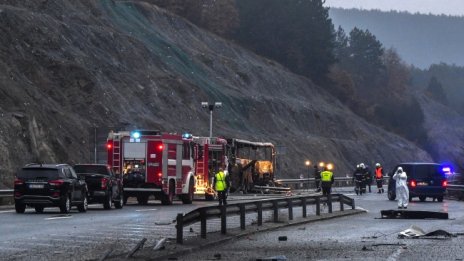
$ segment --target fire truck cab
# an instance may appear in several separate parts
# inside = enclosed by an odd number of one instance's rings
[[[228,161],[225,153],[227,141],[221,138],[197,137],[191,135],[169,134],[156,131],[140,130],[142,131],[130,131],[110,132],[107,140],[108,162],[115,172],[122,174],[124,187],[124,204],[129,197],[136,197],[139,204],[147,204],[149,197],[153,195],[157,199],[161,200],[162,204],[171,205],[175,197],[179,197],[185,205],[192,203],[195,195],[203,195],[207,201],[215,198],[216,194],[212,186],[213,178],[219,167],[227,169]]]
[[[161,200],[162,204],[169,205],[173,203],[174,197],[179,197],[184,204],[191,204],[194,198],[195,186],[195,179],[192,142],[187,139],[183,139],[182,135],[162,133],[158,131],[140,130],[142,131],[128,131],[110,132],[107,141],[108,163],[116,173],[122,174],[124,186],[124,204],[129,197],[136,197],[139,204],[147,204],[149,196],[153,195],[157,199]]]

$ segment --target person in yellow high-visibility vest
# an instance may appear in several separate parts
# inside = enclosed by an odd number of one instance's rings
[[[229,176],[225,174],[223,169],[224,168],[220,167],[218,172],[215,175],[213,185],[214,188],[218,194],[219,205],[226,205],[227,203],[226,198],[227,200],[227,190],[229,189],[230,185]]]
[[[331,189],[332,185],[334,182],[334,177],[333,172],[332,172],[330,167],[328,166],[326,166],[321,173],[321,184],[323,195],[328,195],[331,193]]]

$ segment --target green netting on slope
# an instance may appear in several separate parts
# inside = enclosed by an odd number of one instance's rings
[[[201,88],[214,100],[223,100],[223,95],[216,90],[222,88],[218,84],[211,80],[206,71],[202,69],[201,65],[197,64],[190,58],[188,54],[166,39],[158,32],[155,24],[147,19],[144,14],[140,12],[139,8],[133,2],[114,2],[110,0],[105,0],[100,2],[102,9],[108,16],[118,29],[123,31],[135,38],[144,43],[148,50],[162,62],[168,68],[175,74],[179,74]]]

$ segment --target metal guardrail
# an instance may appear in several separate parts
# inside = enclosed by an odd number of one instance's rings
[[[450,184],[449,183],[446,187],[447,187],[447,189],[462,190],[464,190],[464,185]]]
[[[7,189],[5,190],[0,190],[0,197],[12,197],[14,192],[14,190],[12,189]]]
[[[304,187],[308,188],[308,184],[310,188],[315,188],[315,178],[304,178],[302,179],[279,179],[275,180],[275,183],[280,185],[283,186],[287,186],[291,188],[296,189],[299,187]],[[335,177],[334,180],[334,184],[331,186],[333,187],[354,186],[353,178],[351,177]],[[389,177],[385,175],[384,180],[384,184],[388,184]],[[373,185],[376,184],[374,179],[371,184]]]
[[[269,199],[250,202],[229,204],[225,206],[211,206],[198,208],[186,214],[179,213],[176,218],[177,224],[176,223],[177,235],[176,240],[178,244],[183,244],[183,230],[185,226],[200,222],[201,226],[200,232],[201,238],[206,238],[207,230],[207,220],[217,218],[221,218],[221,234],[226,234],[227,230],[227,216],[240,216],[240,229],[245,230],[245,217],[246,213],[257,213],[257,225],[260,226],[263,224],[263,211],[273,211],[273,222],[278,222],[279,209],[288,208],[288,219],[293,221],[293,207],[302,207],[302,214],[303,218],[307,218],[307,205],[316,205],[316,215],[320,215],[321,209],[321,203],[326,203],[328,207],[328,212],[332,214],[332,202],[340,202],[340,211],[344,211],[345,204],[355,210],[355,204],[354,199],[348,197],[342,194],[334,194],[327,196],[305,196],[291,197],[279,199]]]

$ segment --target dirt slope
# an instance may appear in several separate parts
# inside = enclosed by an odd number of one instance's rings
[[[0,173],[3,184],[10,186],[14,171],[25,163],[38,160],[49,162],[85,162],[93,158],[91,145],[93,127],[124,126],[128,129],[136,128],[157,129],[178,133],[187,132],[205,136],[209,134],[209,113],[200,107],[201,101],[223,101],[223,108],[214,112],[214,135],[275,142],[280,148],[279,168],[279,177],[296,177],[305,172],[304,160],[335,162],[336,175],[344,175],[352,169],[353,165],[362,161],[372,164],[378,161],[388,165],[407,160],[431,160],[428,154],[405,140],[371,125],[355,115],[333,97],[307,79],[293,74],[275,62],[261,58],[248,51],[200,29],[180,18],[149,4],[126,1],[24,0],[0,0],[0,104]]]

